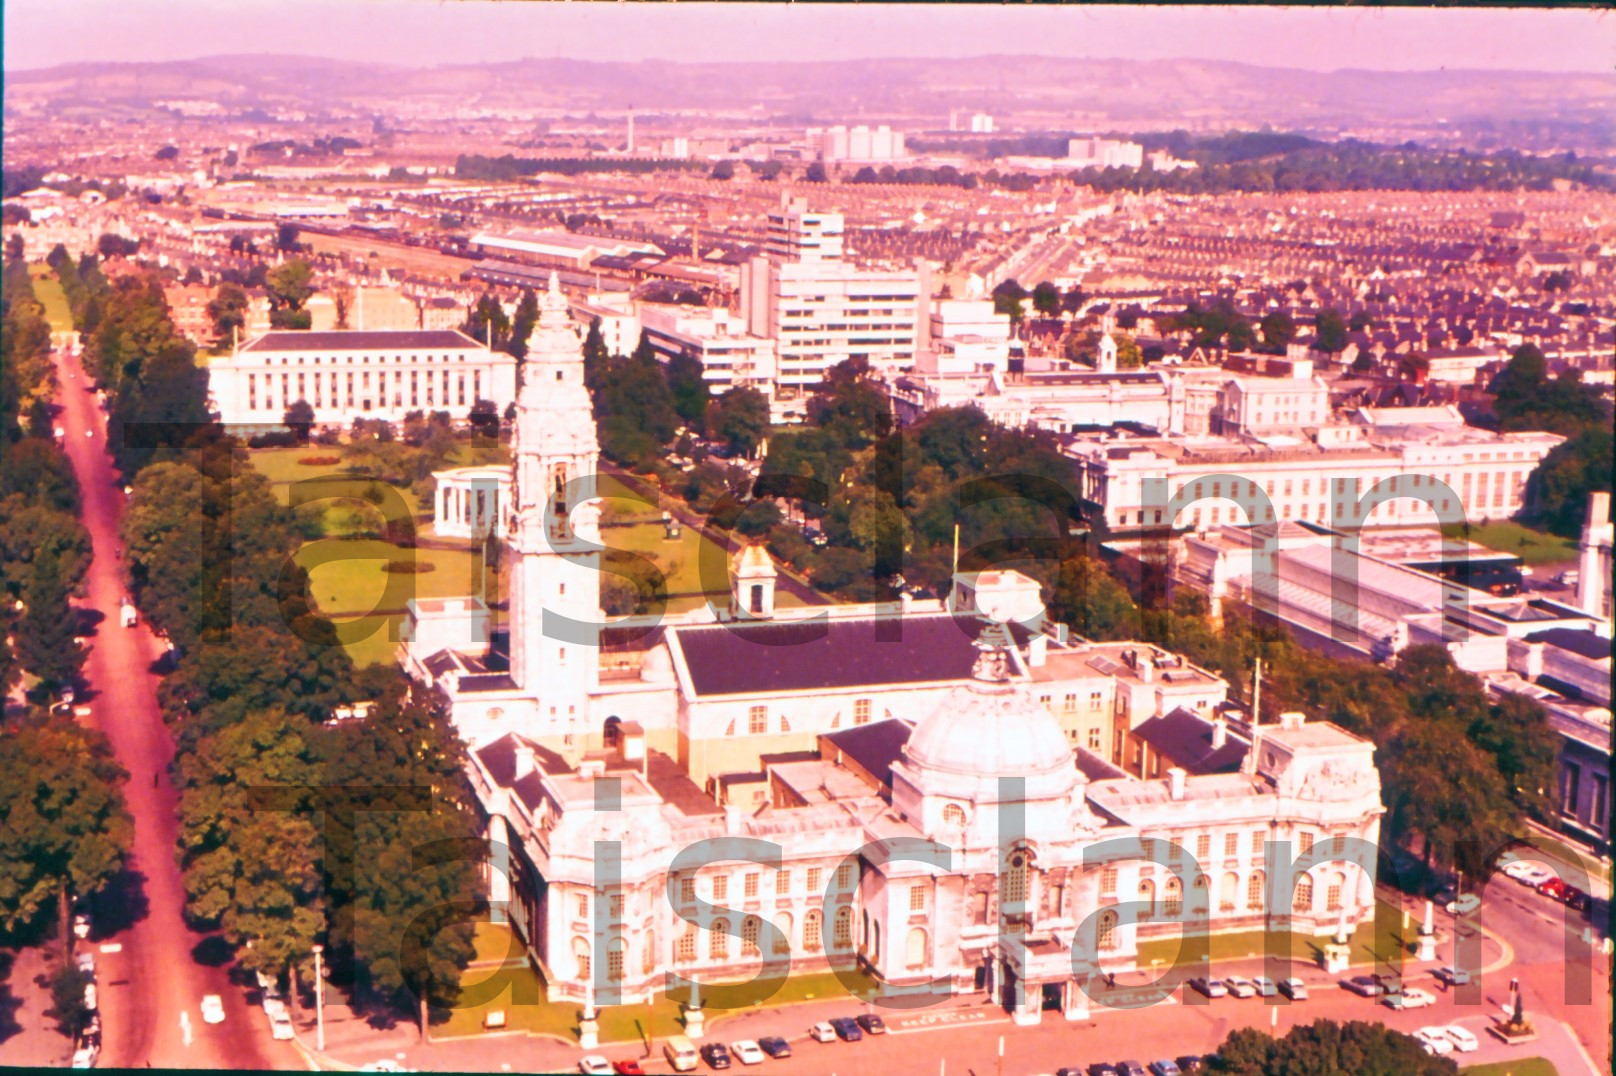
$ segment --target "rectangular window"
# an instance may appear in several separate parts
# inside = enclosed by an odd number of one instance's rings
[[[613,949],[608,951],[608,978],[612,981],[621,981],[624,977],[624,951],[620,949]]]
[[[1266,832],[1263,830],[1257,830],[1252,832],[1252,854],[1254,858],[1260,858],[1265,854]]]
[[[1302,831],[1299,836],[1300,851],[1304,854],[1311,852],[1314,842],[1315,836],[1313,832],[1309,831]]]
[[[766,706],[752,706],[749,711],[749,732],[754,735],[766,733],[767,729],[768,712]]]
[[[1103,699],[1103,692],[1099,691],[1091,691],[1089,697],[1089,709],[1093,711],[1101,708]]]
[[[1238,833],[1228,833],[1225,838],[1224,847],[1224,853],[1225,857],[1233,857],[1237,855],[1238,851]]]
[[[580,895],[577,899],[577,917],[581,919],[589,917],[589,899],[587,895]]]
[[[696,900],[695,885],[694,879],[690,877],[683,877],[680,883],[680,898],[682,903],[687,904],[692,904]]]
[[[1101,882],[1101,894],[1115,894],[1117,886],[1118,872],[1116,867],[1108,866],[1102,869]]]
[[[612,921],[618,922],[622,920],[624,911],[624,896],[621,894],[612,894],[609,899],[609,914]]]
[[[808,892],[813,895],[817,895],[823,892],[822,888],[823,874],[822,868],[812,867],[807,870],[806,884]]]
[[[1175,834],[1170,837],[1170,842],[1168,850],[1168,861],[1172,864],[1176,864],[1181,863],[1183,852],[1183,834]]]
[[[1097,751],[1101,749],[1101,745],[1102,729],[1095,727],[1088,730],[1087,748],[1092,751]]]
[[[909,907],[912,912],[924,911],[926,904],[926,891],[923,885],[917,884],[910,887],[910,894]]]
[[[856,725],[863,725],[869,723],[871,715],[871,699],[864,698],[856,700],[854,717]]]
[[[721,901],[727,898],[727,887],[728,877],[725,875],[714,875],[711,881],[711,887],[714,901]]]
[[[1206,834],[1199,834],[1196,839],[1196,859],[1203,865],[1210,859],[1210,835]]]
[[[1343,834],[1337,834],[1332,839],[1332,854],[1338,856],[1342,855],[1345,850],[1346,836]]]
[[[1068,693],[1064,695],[1063,704],[1063,710],[1068,713],[1075,712],[1077,708],[1077,700],[1078,696],[1074,693]]]
[[[777,896],[786,896],[790,894],[792,881],[792,872],[788,869],[777,872],[776,885],[776,892]]]
[[[745,897],[749,899],[753,899],[757,898],[759,891],[759,872],[750,872],[744,875],[743,884],[743,892]]]
[[[837,869],[837,887],[839,891],[844,892],[851,891],[854,885],[854,864],[844,864]]]

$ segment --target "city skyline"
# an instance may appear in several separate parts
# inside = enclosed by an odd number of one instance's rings
[[[1514,10],[1164,8],[1137,9],[975,7],[944,10],[929,6],[673,5],[429,4],[412,0],[376,0],[339,6],[314,0],[222,4],[192,0],[158,7],[91,0],[70,7],[26,0],[6,5],[5,68],[14,72],[82,62],[160,62],[236,53],[285,53],[414,66],[518,61],[527,58],[708,62],[1038,55],[1091,59],[1127,57],[1148,63],[1195,59],[1317,71],[1477,69],[1539,70],[1561,73],[1609,73],[1616,35],[1607,13],[1591,10]]]

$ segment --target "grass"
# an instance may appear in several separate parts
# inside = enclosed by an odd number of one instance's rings
[[[1463,1067],[1460,1071],[1469,1076],[1558,1076],[1558,1069],[1547,1059],[1540,1057],[1532,1057]]]
[[[71,313],[65,294],[58,279],[49,267],[41,264],[30,267],[35,295],[44,307],[45,314],[53,332],[67,332],[73,329]]]
[[[1209,960],[1214,964],[1265,956],[1272,940],[1283,953],[1287,948],[1293,960],[1316,964],[1327,938],[1315,937],[1304,932],[1250,931],[1210,935],[1206,937]],[[1350,939],[1353,965],[1402,961],[1408,954],[1408,946],[1401,941],[1402,911],[1394,906],[1378,900],[1376,921],[1360,923]],[[1138,946],[1138,963],[1143,968],[1155,963],[1168,964],[1180,958],[1181,938],[1168,937],[1141,942]]]
[[[510,963],[494,969],[472,968],[462,977],[463,998],[446,1023],[434,1026],[434,1038],[476,1035],[482,1032],[484,1016],[490,1010],[504,1009],[507,1029],[575,1040],[582,1006],[575,1002],[548,1002],[541,978],[533,968]],[[597,1012],[602,1043],[642,1041],[648,1031],[656,1039],[683,1032],[680,1003],[659,992],[651,1003],[600,1007]],[[709,1028],[729,1015],[760,1007],[777,1007],[842,998],[852,1002],[860,1000],[829,971],[789,977],[769,999],[744,1009],[720,1009],[706,1005]],[[479,961],[499,960],[507,954],[512,940],[508,927],[479,923],[474,943]],[[855,978],[861,992],[875,989],[875,983],[861,974]]]
[[[321,610],[329,614],[362,614],[371,609],[401,610],[406,599],[453,597],[479,593],[480,579],[476,555],[468,550],[404,549],[377,539],[344,540],[327,539],[305,544],[293,558],[309,571],[312,593]],[[391,559],[411,559],[434,566],[432,571],[415,574],[392,574],[382,568]]]
[[[1532,566],[1573,561],[1578,558],[1578,549],[1575,541],[1511,521],[1497,521],[1483,524],[1443,528],[1443,533],[1451,537],[1465,537],[1489,549],[1518,556],[1525,565]]]

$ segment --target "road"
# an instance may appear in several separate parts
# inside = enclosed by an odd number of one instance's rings
[[[98,1062],[102,1067],[301,1068],[301,1060],[289,1045],[270,1040],[263,1014],[248,1003],[241,987],[231,984],[228,964],[198,962],[196,950],[208,955],[205,936],[189,929],[183,919],[184,890],[175,857],[176,795],[166,776],[174,745],[160,714],[157,695],[159,678],[149,670],[163,649],[146,625],[121,628],[118,609],[124,590],[117,532],[125,501],[106,447],[105,419],[76,361],[56,353],[63,411],[58,418],[82,494],[83,520],[94,546],[82,605],[100,615],[85,664],[87,720],[107,735],[119,761],[131,775],[125,793],[135,822],[133,855],[127,885],[104,894],[95,907],[96,930],[91,947],[115,943],[122,951],[97,954],[104,1045]],[[203,996],[217,993],[225,1000],[226,1020],[217,1026],[201,1022],[199,1008]],[[180,1014],[188,1013],[193,1042],[185,1044]]]

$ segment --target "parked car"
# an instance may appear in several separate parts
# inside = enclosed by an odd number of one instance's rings
[[[83,993],[83,1006],[85,1010],[93,1012],[98,1011],[98,996],[97,987],[94,982],[90,982],[85,985]]]
[[[74,916],[72,929],[74,934],[78,939],[83,940],[87,938],[91,929],[91,922],[87,913],[81,911]]]
[[[221,995],[211,994],[203,998],[201,1004],[201,1011],[204,1021],[210,1024],[223,1023],[225,1016]]]
[[[1469,915],[1479,908],[1481,903],[1480,897],[1473,893],[1459,895],[1445,904],[1445,908],[1451,914],[1457,916]]]
[[[1551,869],[1539,863],[1527,862],[1519,872],[1511,876],[1519,883],[1529,888],[1538,888],[1552,879],[1557,879],[1557,873]]]
[[[1468,1030],[1458,1025],[1447,1025],[1440,1030],[1448,1038],[1457,1052],[1464,1053],[1473,1052],[1479,1048],[1479,1041],[1477,1036]]]
[[[1257,988],[1251,980],[1237,976],[1232,976],[1224,978],[1223,983],[1229,994],[1237,998],[1250,998],[1257,996]]]
[[[269,1017],[273,1039],[279,1040],[291,1040],[296,1036],[290,1014],[282,1004],[278,1011],[271,1013]]]
[[[1404,988],[1401,973],[1393,972],[1391,973],[1373,973],[1372,977],[1379,986],[1384,994],[1394,994],[1399,992]]]
[[[1454,1044],[1447,1036],[1443,1027],[1428,1026],[1419,1029],[1413,1033],[1413,1037],[1419,1040],[1428,1054],[1441,1056],[1454,1052]]]
[[[1119,1076],[1149,1076],[1148,1070],[1143,1064],[1135,1060],[1124,1060],[1118,1063]]]
[[[1383,989],[1380,983],[1370,976],[1360,975],[1342,981],[1340,985],[1348,991],[1364,997],[1377,997],[1383,993]]]
[[[70,1067],[74,1069],[89,1069],[95,1067],[99,1056],[99,1041],[94,1042],[82,1042],[72,1055]]]
[[[1080,1066],[1062,1066],[1056,1070],[1055,1076],[1085,1076],[1085,1070]]]
[[[89,950],[81,950],[75,954],[76,965],[79,970],[94,979],[96,969],[94,955]]]
[[[1281,980],[1278,984],[1279,991],[1286,996],[1294,1001],[1300,1001],[1307,1000],[1308,994],[1306,984],[1300,979],[1292,977]]]
[[[1087,1076],[1119,1076],[1119,1071],[1117,1067],[1109,1063],[1094,1063],[1089,1066],[1087,1070]]]
[[[1181,1076],[1182,1071],[1179,1065],[1173,1060],[1162,1059],[1153,1061],[1148,1065],[1148,1069],[1152,1076]]]
[[[1271,997],[1277,994],[1277,985],[1275,981],[1266,976],[1256,976],[1251,981],[1258,995],[1262,997]]]
[[[837,1037],[836,1031],[829,1022],[819,1022],[809,1027],[809,1036],[817,1042],[824,1043],[836,1041]]]
[[[776,1059],[784,1059],[792,1056],[792,1050],[786,1039],[776,1036],[767,1036],[758,1040],[759,1047],[770,1057]]]
[[[1437,998],[1426,990],[1416,987],[1407,987],[1397,993],[1389,993],[1383,997],[1383,1003],[1395,1010],[1402,1010],[1426,1007],[1435,1004]]]
[[[578,1071],[586,1076],[612,1076],[612,1068],[607,1058],[599,1055],[587,1055],[578,1061]]]
[[[872,1013],[867,1013],[856,1016],[856,1021],[861,1029],[868,1034],[877,1035],[886,1034],[888,1029],[879,1015]]]
[[[846,1042],[861,1041],[863,1033],[855,1019],[848,1017],[833,1018],[830,1022],[838,1038]]]
[[[1226,996],[1229,992],[1226,986],[1218,980],[1205,977],[1196,977],[1188,980],[1188,985],[1208,998],[1217,998]]]
[[[633,1059],[625,1059],[613,1062],[613,1072],[620,1076],[645,1076],[645,1071],[638,1061]]]
[[[1433,971],[1433,977],[1451,987],[1469,983],[1471,977],[1468,971],[1449,966],[1440,966]]]
[[[1195,1073],[1203,1071],[1205,1067],[1205,1059],[1199,1055],[1187,1055],[1176,1058],[1176,1062],[1183,1073]]]
[[[715,1042],[702,1045],[699,1052],[709,1068],[716,1070],[728,1069],[731,1065],[731,1059],[727,1049],[722,1043]]]
[[[744,1065],[761,1064],[766,1060],[766,1056],[754,1040],[740,1040],[730,1044],[730,1051],[734,1058]]]

